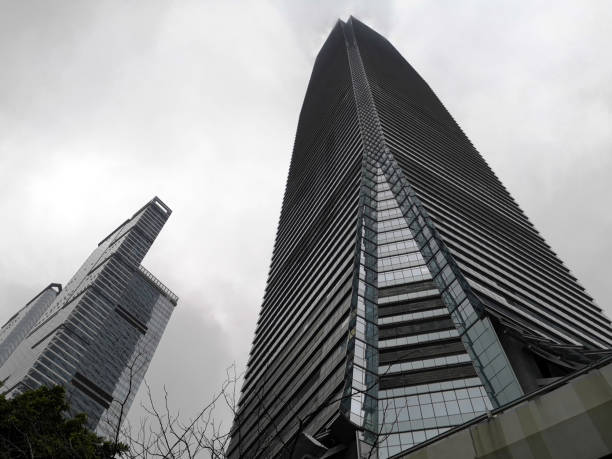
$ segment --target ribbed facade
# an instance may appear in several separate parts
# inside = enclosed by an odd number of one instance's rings
[[[35,325],[46,310],[53,302],[61,290],[61,284],[51,284],[44,289],[22,308],[10,318],[7,321],[0,330],[0,367],[2,366]]]
[[[228,451],[230,457],[272,456],[282,444],[277,438],[289,438],[300,429],[298,418],[305,418],[315,411],[313,407],[319,405],[320,409],[310,417],[309,424],[320,430],[339,407],[345,380],[348,324],[353,287],[359,196],[363,149],[351,83],[342,28],[335,28],[317,59],[300,118],[267,286],[240,401],[239,428]]]
[[[300,116],[269,277],[228,452],[230,457],[294,456],[297,451],[334,451],[335,457],[389,457],[483,413],[511,401],[610,352],[612,330],[610,322],[542,238],[429,87],[385,39],[352,17],[347,23],[338,22],[317,57]]]
[[[158,199],[154,198],[102,241],[60,293],[54,299],[0,369],[0,379],[5,380],[3,388],[9,395],[44,385],[64,385],[72,412],[86,412],[91,428],[102,434],[111,436],[123,404],[125,416],[142,380],[178,298],[140,264],[171,213],[170,209]]]

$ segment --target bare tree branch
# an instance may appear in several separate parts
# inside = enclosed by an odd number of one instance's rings
[[[150,385],[144,380],[147,393],[145,402],[141,404],[146,416],[141,419],[139,428],[134,430],[128,421],[122,429],[121,421],[126,413],[122,410],[130,396],[130,391],[135,390],[130,383],[126,399],[119,404],[119,421],[114,430],[116,442],[122,441],[129,445],[129,451],[123,457],[130,459],[164,458],[164,459],[195,458],[205,450],[213,458],[225,458],[225,452],[230,436],[230,429],[224,430],[224,424],[215,420],[215,411],[218,407],[230,409],[231,414],[236,415],[237,386],[242,377],[236,370],[235,363],[226,369],[226,378],[219,390],[192,418],[184,419],[180,411],[171,409],[170,396],[165,386],[163,388],[163,402],[159,405],[155,402]],[[136,361],[131,366],[136,374]]]

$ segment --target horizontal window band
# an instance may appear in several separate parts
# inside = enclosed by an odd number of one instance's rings
[[[459,337],[452,338],[414,345],[400,347],[379,349],[379,365],[388,364],[402,361],[415,360],[419,360],[430,357],[434,357],[452,354],[456,354],[465,352],[465,346]]]
[[[477,376],[473,366],[471,363],[433,369],[429,369],[403,374],[384,376],[380,377],[380,390],[388,390],[406,386],[437,382],[441,382],[447,380],[463,378],[471,378]]]
[[[113,400],[113,397],[89,379],[80,373],[76,372],[71,382],[74,386],[78,388],[87,395],[106,408],[109,408]]]
[[[395,338],[379,340],[378,347],[380,349],[411,345],[442,340],[458,337],[460,335],[455,328],[450,328],[452,329],[441,330],[428,333],[405,336]],[[450,321],[452,326],[452,322]]]
[[[438,292],[437,288],[433,282],[434,281],[427,280],[416,283],[413,283],[408,285],[404,285],[395,287],[379,288],[378,295],[379,299],[382,299],[386,297],[394,296],[402,294],[413,293],[424,291],[429,291],[434,289]]]
[[[428,295],[424,297],[415,298],[407,301],[390,304],[379,305],[378,312],[378,317],[382,318],[421,311],[446,308],[436,290],[434,295]]]
[[[137,329],[143,335],[147,333],[148,327],[135,317],[122,307],[118,305],[115,308],[115,312],[133,327]]]
[[[89,397],[105,408],[108,409],[110,406],[110,404],[100,397],[98,397],[95,393],[79,382],[75,380],[72,380],[71,383]]]
[[[408,342],[418,339],[425,339],[427,334],[448,330],[455,331],[453,322],[448,315],[430,319],[426,321],[410,322],[402,324],[397,324],[392,327],[379,328],[379,335],[381,342],[385,342],[390,339],[405,340]],[[436,338],[430,337],[426,337],[430,340]]]
[[[52,331],[47,334],[42,338],[30,347],[33,349],[39,345],[53,334],[59,329],[63,327],[64,324],[60,324],[59,326],[55,327]]]
[[[452,355],[433,357],[426,359],[417,360],[386,364],[379,366],[378,373],[382,376],[401,373],[405,373],[422,370],[428,368],[436,368],[450,366],[464,363],[472,361],[466,353]]]
[[[432,393],[466,388],[475,387],[482,387],[482,383],[478,377],[474,377],[472,378],[465,378],[425,384],[417,385],[409,385],[388,390],[383,390],[379,391],[379,399],[381,400],[400,397],[402,398],[407,396]]]
[[[427,310],[410,313],[403,314],[383,317],[379,317],[378,321],[378,325],[383,325],[399,323],[406,322],[416,321],[448,315],[449,313],[447,308],[439,308],[437,309]]]

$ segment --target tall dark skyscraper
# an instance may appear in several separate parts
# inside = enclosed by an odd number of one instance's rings
[[[518,398],[601,357],[611,349],[612,335],[611,323],[543,239],[424,80],[383,37],[353,18],[336,24],[317,57],[301,111],[267,285],[228,451],[230,457],[319,456],[332,457],[389,457]]]
[[[90,427],[101,434],[111,436],[119,418],[122,404],[127,413],[178,299],[170,290],[140,264],[172,212],[157,196],[139,210],[102,241],[63,289],[57,284],[51,284],[24,307],[3,326],[0,335],[0,381],[4,381],[2,389],[10,395],[45,385],[49,386],[59,384],[65,387],[72,411],[86,413]]]

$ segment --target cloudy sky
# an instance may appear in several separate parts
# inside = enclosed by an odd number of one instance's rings
[[[540,231],[603,308],[612,314],[611,256],[612,215],[610,211],[612,167],[612,75],[612,2],[418,1],[386,2],[276,1],[8,1],[0,0],[0,209],[3,220],[0,241],[0,320],[1,324],[50,281],[65,283],[101,239],[156,194],[175,211],[143,264],[181,297],[146,377],[155,391],[166,385],[174,405],[188,413],[198,401],[205,401],[222,381],[225,367],[233,362],[245,364],[265,284],[298,115],[316,53],[336,21],[353,14],[386,36],[425,78]]]

